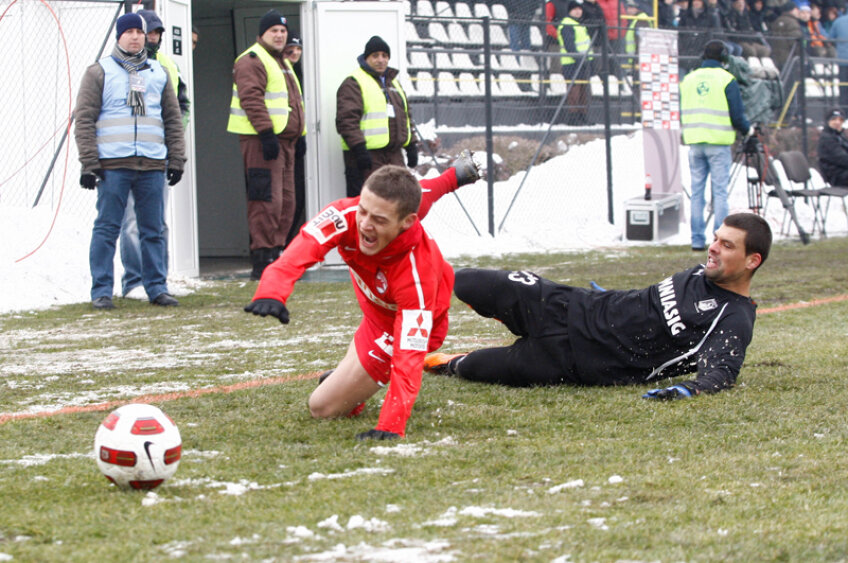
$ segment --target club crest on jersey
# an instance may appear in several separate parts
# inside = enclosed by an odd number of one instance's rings
[[[378,270],[375,277],[375,290],[380,294],[384,294],[388,288],[388,284],[386,276],[382,270]]]
[[[431,311],[427,310],[402,310],[402,323],[400,349],[405,350],[424,351],[425,353],[428,349],[429,337],[432,331],[433,320]]]
[[[713,310],[717,308],[718,306],[716,299],[708,299],[700,301],[695,304],[696,310],[700,312],[705,312]]]
[[[318,215],[312,219],[308,225],[304,229],[307,233],[314,237],[320,244],[323,244],[339,233],[345,232],[348,228],[347,222],[344,219],[343,215],[333,206],[329,206]]]

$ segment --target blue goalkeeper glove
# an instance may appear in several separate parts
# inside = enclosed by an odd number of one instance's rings
[[[653,389],[644,394],[642,398],[646,399],[661,400],[669,400],[687,398],[692,396],[694,393],[684,386],[679,384],[670,387],[659,389]]]

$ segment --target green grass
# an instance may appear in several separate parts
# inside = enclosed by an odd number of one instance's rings
[[[736,389],[687,401],[658,404],[640,399],[644,387],[508,389],[428,376],[409,423],[407,438],[399,443],[356,443],[354,435],[376,424],[380,397],[373,398],[359,419],[312,421],[304,405],[316,382],[312,379],[156,403],[180,425],[185,453],[175,477],[152,495],[119,491],[100,475],[91,453],[94,434],[106,411],[12,420],[0,426],[0,552],[19,561],[134,561],[234,559],[290,561],[616,561],[839,561],[848,559],[848,410],[848,301],[761,315]],[[0,413],[32,412],[314,372],[335,366],[360,319],[349,283],[300,283],[289,303],[293,321],[288,326],[242,313],[256,284],[239,281],[213,281],[182,299],[179,309],[160,310],[141,302],[118,300],[115,312],[93,312],[87,304],[0,316]],[[541,254],[454,261],[455,265],[530,269],[550,278],[585,287],[591,279],[608,288],[644,287],[703,258],[683,247],[643,247],[578,254]],[[779,243],[754,282],[754,296],[762,308],[848,294],[848,239],[838,238],[802,245]],[[446,351],[461,351],[512,340],[499,324],[479,317],[455,300]]]

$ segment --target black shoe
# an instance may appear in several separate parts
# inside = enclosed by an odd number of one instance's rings
[[[92,302],[93,309],[110,310],[116,308],[111,298],[112,297],[105,296],[94,299]]]
[[[164,307],[173,306],[178,306],[179,304],[178,300],[166,292],[161,294],[151,301],[151,304]]]
[[[267,266],[274,262],[279,255],[279,247],[273,248],[262,248],[251,250],[251,255],[252,269],[250,277],[250,281],[257,281],[261,279],[262,274]]]

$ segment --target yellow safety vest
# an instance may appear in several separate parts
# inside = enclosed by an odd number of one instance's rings
[[[735,134],[730,117],[729,107],[725,93],[725,88],[734,78],[732,74],[721,68],[713,67],[703,67],[689,73],[680,84],[682,137],[684,144],[706,143],[716,145],[731,145],[735,140]]]
[[[569,16],[562,19],[561,23],[557,29],[557,37],[560,47],[560,51],[564,54],[560,59],[562,65],[570,65],[576,62],[574,58],[570,56],[564,56],[568,52],[565,48],[562,36],[562,30],[564,26],[569,25],[574,26],[575,38],[575,45],[577,52],[582,53],[588,52],[591,46],[591,38],[586,28],[575,20]]]
[[[625,35],[625,52],[629,54],[636,53],[637,49],[635,27],[641,21],[651,21],[650,17],[644,13],[641,12],[635,16],[636,19],[631,20],[628,26],[628,29]]]
[[[156,52],[156,59],[162,66],[169,76],[170,80],[176,94],[178,94],[179,72],[178,68],[175,62],[167,55],[158,51]]]
[[[237,57],[236,61],[252,52],[256,54],[265,67],[267,79],[264,101],[272,123],[274,133],[278,134],[284,130],[288,119],[288,92],[284,72],[277,62],[259,43],[255,43]],[[250,122],[245,112],[241,107],[236,84],[234,82],[227,131],[238,134],[254,135],[259,134]]]
[[[363,103],[363,112],[360,122],[360,129],[364,134],[367,150],[373,150],[383,148],[387,146],[390,140],[389,130],[388,103],[386,96],[380,84],[375,78],[360,67],[350,75],[358,82],[362,93]],[[411,137],[411,127],[409,116],[407,98],[397,79],[393,79],[391,84],[401,96],[407,127],[407,136],[403,144],[404,148],[409,144]],[[347,144],[342,137],[342,144],[343,150],[350,150]]]

